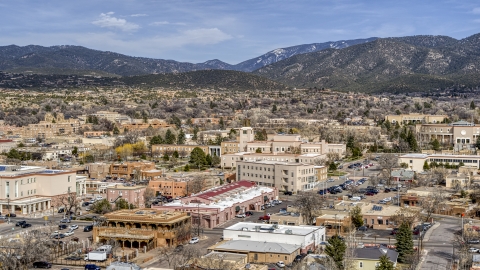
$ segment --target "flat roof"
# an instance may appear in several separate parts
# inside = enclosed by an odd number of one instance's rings
[[[295,226],[285,225],[263,224],[248,222],[240,222],[231,226],[224,229],[224,230],[239,231],[245,231],[256,232],[258,227],[260,232],[267,232],[277,234],[281,234],[286,235],[284,234],[301,235],[307,235],[324,227],[320,226],[316,226],[300,225]]]
[[[231,240],[219,245],[215,249],[233,250],[242,251],[247,251],[260,252],[271,253],[290,254],[301,248],[301,245],[284,244],[280,243],[262,242],[257,241],[239,240]]]
[[[188,218],[187,214],[183,212],[176,211],[172,211],[158,210],[151,208],[146,208],[142,209],[131,209],[133,210],[128,209],[120,210],[105,214],[103,215],[109,220],[119,220],[117,219],[128,220],[148,221],[167,222],[174,221],[181,218]]]
[[[425,154],[421,154],[417,153],[418,154],[406,154],[399,157],[402,158],[421,158],[423,159],[428,157],[430,155]]]

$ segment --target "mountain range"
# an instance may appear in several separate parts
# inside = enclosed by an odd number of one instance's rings
[[[282,88],[286,86],[303,88],[312,87],[359,91],[422,91],[461,85],[469,87],[480,86],[480,34],[459,40],[446,36],[431,36],[427,35],[385,38],[374,38],[307,44],[277,49],[255,58],[233,65],[215,59],[200,63],[192,63],[128,56],[112,52],[94,50],[79,46],[59,46],[45,47],[32,45],[23,47],[13,45],[0,47],[0,70],[17,73],[94,75],[115,77],[126,76],[135,76],[122,79],[127,85],[139,83],[141,79],[148,81],[147,85],[170,85],[174,86],[191,85],[202,87],[208,87],[220,82],[222,87],[232,87],[236,86],[249,87]],[[240,79],[247,79],[247,84],[234,83]],[[240,74],[247,72],[251,74]]]

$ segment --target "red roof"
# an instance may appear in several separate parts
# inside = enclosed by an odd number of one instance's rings
[[[0,144],[1,143],[13,142],[13,140],[0,140]]]
[[[228,193],[233,194],[250,188],[255,186],[256,184],[252,182],[244,180],[236,182],[235,182],[225,186],[217,188],[213,190],[207,192],[192,196],[192,198],[197,197],[208,200],[216,200],[215,196],[216,197],[220,197],[223,195],[229,195],[225,193]]]

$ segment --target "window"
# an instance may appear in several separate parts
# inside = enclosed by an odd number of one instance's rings
[[[374,219],[371,219],[371,224],[374,225]]]
[[[254,256],[254,260],[258,260],[258,254],[255,253]]]
[[[363,262],[359,262],[359,267],[362,268],[363,268]]]
[[[71,176],[68,176],[68,182],[72,181],[71,180]]]

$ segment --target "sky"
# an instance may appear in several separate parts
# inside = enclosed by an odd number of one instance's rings
[[[234,64],[259,56],[274,49],[304,44],[372,37],[394,37],[416,35],[443,35],[461,39],[480,32],[480,1],[472,0],[312,0],[161,0],[0,0],[0,46],[15,44],[20,46],[31,45],[53,46],[58,45],[77,45],[99,50],[116,52],[128,55],[195,63],[215,59]]]

